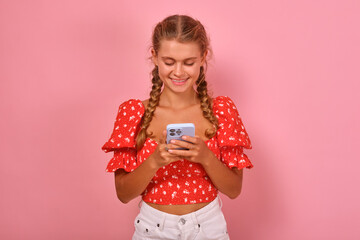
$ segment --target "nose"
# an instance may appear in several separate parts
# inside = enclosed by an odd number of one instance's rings
[[[182,76],[184,72],[183,69],[183,65],[181,63],[177,63],[176,65],[175,63],[174,75],[178,77],[181,77]]]

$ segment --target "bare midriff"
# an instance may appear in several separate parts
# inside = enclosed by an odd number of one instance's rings
[[[208,202],[204,203],[200,203],[183,205],[163,205],[151,203],[145,203],[152,207],[156,209],[169,214],[180,215],[184,215],[198,210],[204,207],[210,203]]]

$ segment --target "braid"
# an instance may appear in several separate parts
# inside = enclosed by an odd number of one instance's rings
[[[158,72],[158,66],[155,66],[153,70],[152,71],[153,78],[152,79],[152,89],[150,93],[150,97],[144,116],[142,117],[141,128],[137,136],[136,140],[136,144],[137,150],[141,149],[147,137],[147,133],[146,132],[149,126],[154,114],[154,112],[159,103],[161,90],[163,83],[160,78]],[[151,132],[150,136],[153,134]]]
[[[211,138],[215,135],[218,128],[218,121],[213,112],[212,107],[212,101],[208,94],[207,87],[207,83],[205,79],[204,67],[202,65],[200,68],[200,72],[197,82],[196,80],[197,90],[198,96],[200,100],[200,106],[203,112],[203,116],[212,123],[214,128],[213,130],[209,129],[205,130],[205,135],[207,138]]]

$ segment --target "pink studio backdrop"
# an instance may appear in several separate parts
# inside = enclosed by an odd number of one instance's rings
[[[360,195],[358,190],[360,161],[359,146],[360,140],[359,75],[360,36],[358,28],[360,6],[359,1],[308,1],[223,1],[217,2],[184,0],[179,2],[159,1],[70,0],[56,1],[4,1],[0,2],[0,105],[1,109],[0,222],[0,239],[129,239],[133,232],[133,220],[138,211],[138,198],[125,206],[116,197],[113,174],[105,173],[106,163],[112,156],[101,151],[101,147],[110,135],[119,104],[130,98],[146,99],[151,88],[149,74],[152,67],[148,61],[151,31],[156,23],[172,13],[188,14],[202,21],[209,33],[214,54],[209,66],[207,78],[213,95],[228,95],[235,101],[252,141],[253,149],[246,152],[256,167],[245,171],[242,194],[234,201],[223,195],[224,209],[232,239],[262,240],[309,239],[360,239]]]

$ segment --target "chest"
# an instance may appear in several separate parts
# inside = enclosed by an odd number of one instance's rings
[[[206,129],[210,129],[213,128],[211,122],[204,117],[202,111],[199,106],[195,106],[185,110],[178,110],[176,111],[162,108],[158,108],[155,110],[153,118],[149,126],[147,131],[150,137],[158,142],[159,142],[163,135],[162,133],[166,128],[167,124],[180,123],[193,123],[195,126],[195,134],[201,137],[205,142],[207,139],[205,133]]]

